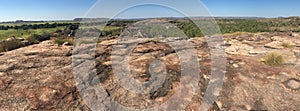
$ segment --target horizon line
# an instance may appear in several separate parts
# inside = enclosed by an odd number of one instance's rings
[[[187,17],[174,17],[176,16],[172,17],[132,17],[132,18],[130,17],[114,18],[111,20],[119,20],[117,19],[121,20],[136,19],[153,19],[170,18],[212,18],[210,17],[215,18],[238,18],[242,19],[245,18],[243,19],[250,18],[259,18],[264,19],[281,18],[282,18],[299,17],[300,17],[300,16],[296,15],[297,16],[284,16],[270,17],[254,16],[203,16]],[[76,17],[78,18],[68,19],[61,19],[45,20],[24,20],[20,19],[16,20],[0,21],[0,23],[4,23],[21,22],[44,22],[51,21],[49,22],[54,21],[52,22],[59,21],[77,21],[74,19],[111,19],[107,17],[87,18],[89,17],[84,18],[86,17]]]

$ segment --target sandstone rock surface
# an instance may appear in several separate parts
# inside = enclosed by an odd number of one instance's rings
[[[94,58],[89,53],[72,55],[72,52],[79,53],[70,46],[59,46],[47,41],[37,44],[7,52],[1,53],[0,58],[0,110],[6,111],[39,110],[62,110],[87,111],[99,107],[103,110],[122,110],[122,106],[111,109],[115,104],[108,104],[113,101],[128,107],[140,109],[149,108],[160,105],[168,100],[179,88],[185,86],[178,86],[179,82],[189,78],[181,78],[181,63],[186,61],[181,60],[176,51],[184,51],[193,48],[197,49],[198,62],[200,66],[199,80],[197,89],[192,98],[183,109],[187,111],[194,111],[198,110],[209,82],[213,77],[210,76],[211,68],[211,61],[210,50],[207,44],[203,38],[194,38],[187,40],[195,45],[190,47],[178,44],[183,47],[174,50],[168,43],[151,40],[144,40],[138,44],[132,51],[127,59],[123,55],[129,52],[130,45],[123,43],[118,44],[114,39],[104,40],[97,45],[95,57],[96,70],[91,70],[89,75],[81,75],[82,81],[76,81],[74,75],[79,72],[72,72],[72,66],[79,69],[85,70],[90,67],[85,66],[87,60],[91,60]],[[253,46],[240,43],[232,44],[229,48],[236,52],[227,55],[227,68],[223,87],[219,95],[210,110],[300,110],[299,104],[300,96],[299,88],[300,70],[293,66],[282,66],[278,67],[268,66],[258,61],[266,53],[278,49],[270,49],[266,48],[264,53],[256,48],[260,49],[264,48],[264,44],[259,44],[254,41],[249,42],[253,42]],[[111,66],[117,64],[122,64],[127,61],[129,63],[128,67],[134,79],[143,83],[161,78],[165,75],[165,80],[159,88],[154,91],[147,94],[139,94],[126,90],[120,83],[119,85]],[[83,89],[87,85],[98,87],[102,87],[104,90],[98,92],[94,89]],[[178,102],[165,108],[171,111],[173,107],[181,106]],[[159,83],[147,84],[148,86],[154,86]],[[112,54],[112,50],[116,50],[119,53]],[[100,103],[93,106],[88,105],[91,103]],[[243,54],[237,55],[237,54],[241,49]],[[77,58],[72,64],[72,57]],[[84,98],[90,98],[89,101],[84,101]],[[257,55],[249,56],[249,52]],[[114,49],[115,45],[118,49]],[[116,60],[120,62],[111,61]],[[79,95],[84,93],[86,95]]]

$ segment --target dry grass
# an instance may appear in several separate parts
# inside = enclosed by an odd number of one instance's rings
[[[225,39],[226,43],[229,43],[231,40],[231,38],[227,38]]]
[[[261,61],[270,66],[279,66],[283,64],[284,63],[284,59],[282,55],[277,53],[271,53],[269,54]]]
[[[292,45],[291,44],[287,42],[283,42],[282,45],[283,47],[288,48],[292,48]]]
[[[62,45],[67,42],[71,45],[75,44],[74,43],[74,42],[73,38],[61,37],[55,37],[57,38],[52,38],[52,40],[53,40],[55,44]]]
[[[21,42],[19,40],[13,39],[12,40],[6,41],[2,41],[0,44],[0,52],[4,52],[19,48],[22,46]]]

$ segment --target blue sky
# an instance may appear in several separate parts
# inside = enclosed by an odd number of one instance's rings
[[[0,21],[28,20],[59,20],[72,19],[78,17],[84,17],[87,12],[98,0],[0,0]],[[213,16],[251,16],[268,17],[291,16],[300,16],[300,0],[200,0],[206,6]],[[172,16],[179,16],[181,15],[171,9],[155,6],[141,6],[130,9],[118,16],[121,17],[127,18],[140,17],[149,17]],[[139,1],[137,0],[107,0],[110,5],[106,5],[105,9],[110,9],[108,10],[103,10],[103,13],[101,13],[101,17],[109,16],[116,7],[126,4],[127,3],[123,1]],[[193,7],[197,7],[197,4],[189,3],[188,0],[166,0],[178,5],[183,9],[187,10],[197,15],[197,11],[193,10]]]

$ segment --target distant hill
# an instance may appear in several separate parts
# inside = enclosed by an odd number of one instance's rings
[[[265,17],[212,17],[215,19],[241,19],[250,20],[265,19]],[[76,18],[72,20],[77,21],[87,21],[98,20],[96,21],[101,20],[111,20],[108,18]],[[113,18],[113,20],[138,20],[151,19],[155,19],[153,18]],[[161,18],[156,18],[159,19],[186,19],[189,17],[159,17]],[[210,17],[190,17],[189,18],[197,19],[201,19],[212,18]]]

